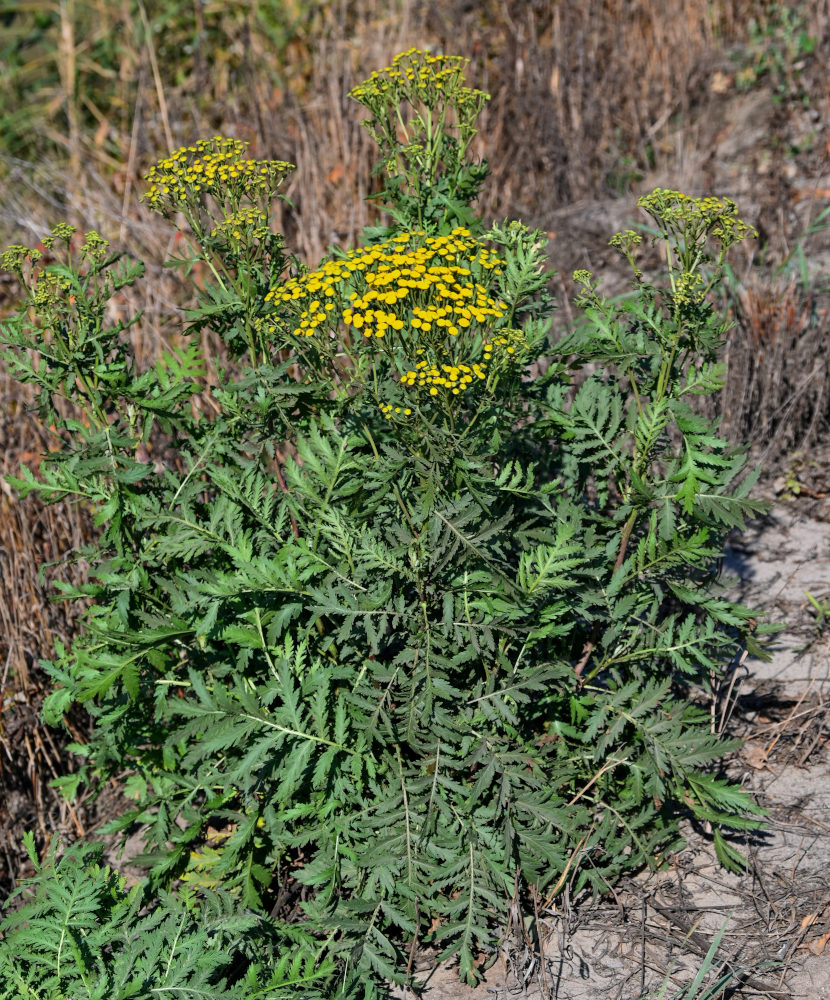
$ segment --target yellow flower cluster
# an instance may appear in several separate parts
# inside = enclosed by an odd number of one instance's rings
[[[412,414],[412,409],[408,407],[393,406],[392,404],[387,403],[379,405],[381,411],[387,419],[392,419],[393,415],[399,415],[408,416]]]
[[[489,361],[494,351],[499,351],[503,349],[508,355],[514,355],[517,348],[525,347],[527,343],[525,336],[521,330],[510,329],[493,338],[492,342],[485,342],[483,346],[483,357],[485,362]]]
[[[482,380],[486,378],[486,365],[481,363],[465,364],[450,364],[432,365],[423,359],[417,363],[415,371],[408,371],[401,377],[401,384],[408,387],[429,388],[429,395],[437,395],[440,387],[446,388],[456,395],[468,388],[476,378]]]
[[[517,348],[526,345],[525,337],[520,330],[508,330],[483,343],[481,361],[469,364],[461,363],[433,363],[423,359],[417,362],[415,370],[408,370],[401,378],[401,385],[409,388],[428,389],[429,396],[437,396],[442,388],[454,395],[459,395],[467,389],[477,380],[485,380],[487,376],[487,369],[494,351],[503,351],[509,355],[515,355]],[[391,419],[393,413],[408,415],[410,410],[384,404],[380,408],[387,418]],[[423,353],[423,349],[419,349],[419,353]]]
[[[428,83],[440,88],[447,84],[451,86],[460,79],[468,60],[458,56],[432,56],[422,50],[414,47],[395,56],[391,65],[374,71],[366,81],[352,90],[349,95],[359,101],[380,92],[386,91],[398,84],[403,84],[408,81],[424,86]]]
[[[319,337],[318,344],[325,350],[338,342],[338,328],[343,324],[359,334],[359,342],[375,345],[391,362],[393,371],[400,373],[400,386],[437,396],[442,392],[458,396],[477,382],[485,381],[494,352],[512,356],[524,339],[520,331],[492,329],[506,314],[507,306],[490,292],[489,286],[504,267],[504,260],[460,227],[445,235],[430,236],[421,231],[404,232],[380,244],[352,250],[312,271],[272,288],[265,298],[295,316],[293,334],[300,337]],[[380,408],[387,418],[411,416],[411,408],[386,402]]]
[[[445,97],[458,106],[474,105],[476,115],[490,95],[463,86],[464,70],[469,60],[459,56],[431,55],[420,49],[412,48],[395,56],[391,65],[373,72],[369,78],[351,91],[349,96],[371,109],[379,103],[386,103],[389,97],[404,98],[414,106],[421,101],[428,106],[433,106]]]
[[[422,232],[403,233],[384,243],[351,251],[343,257],[328,262],[319,269],[271,290],[266,298],[275,302],[303,307],[294,334],[310,337],[322,327],[330,328],[341,320],[367,338],[383,339],[389,332],[411,328],[435,341],[445,333],[455,337],[466,328],[502,317],[505,305],[489,296],[486,286],[475,279],[475,271],[483,278],[488,272],[501,273],[501,260],[471,236],[467,229],[458,228],[448,235],[429,237]],[[340,308],[345,288],[351,289],[347,306]]]
[[[248,146],[247,142],[217,136],[177,150],[150,168],[146,178],[150,186],[143,198],[154,211],[164,212],[187,200],[189,195],[210,194],[222,199],[230,194],[251,196],[272,193],[294,168],[292,164],[276,160],[251,160],[242,158]]]
[[[245,236],[260,238],[267,236],[269,232],[266,212],[250,206],[233,213],[212,229],[212,236],[223,236],[240,240]]]

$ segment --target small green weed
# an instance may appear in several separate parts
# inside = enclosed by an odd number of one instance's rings
[[[826,632],[828,615],[830,615],[830,601],[818,599],[808,591],[804,592],[813,610],[815,624],[814,625],[816,636],[820,637]]]
[[[730,997],[738,984],[742,984],[750,973],[764,967],[775,966],[774,962],[757,963],[750,967],[736,967],[730,960],[724,963],[722,959],[717,963],[720,967],[714,977],[710,977],[710,971],[716,964],[719,949],[729,922],[725,922],[717,932],[706,954],[702,959],[691,983],[672,994],[668,994],[670,974],[667,974],[658,991],[640,998],[640,1000],[666,1000],[667,995],[672,1000],[714,1000],[718,997]]]
[[[792,458],[790,463],[785,471],[784,478],[784,493],[787,498],[793,499],[799,496],[804,488],[800,478],[800,471],[802,471],[804,466],[804,458],[800,453],[796,453]]]
[[[800,82],[806,59],[813,53],[819,41],[807,31],[803,5],[772,2],[761,4],[761,14],[750,22],[750,41],[747,60],[736,76],[738,88],[748,89],[762,82],[767,83],[773,89],[773,99],[776,103],[795,99],[807,106],[810,98]]]
[[[784,499],[793,500],[801,496],[814,497],[820,497],[824,494],[814,492],[808,484],[811,477],[810,473],[814,474],[819,464],[814,460],[809,459],[800,451],[796,451],[791,456],[782,478],[783,482],[779,481],[779,490],[782,485],[781,494]]]

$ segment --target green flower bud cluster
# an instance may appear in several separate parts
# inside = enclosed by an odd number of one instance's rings
[[[637,204],[671,232],[689,234],[700,240],[710,236],[719,240],[724,251],[734,244],[744,239],[757,237],[757,231],[738,217],[736,203],[729,198],[719,199],[714,197],[696,198],[675,190],[658,188],[649,194],[639,198]]]
[[[58,275],[51,271],[47,270],[40,273],[31,290],[31,298],[34,306],[48,311],[57,306],[70,292],[72,286],[69,279]]]
[[[609,245],[617,249],[626,257],[630,257],[636,249],[642,242],[642,236],[631,229],[628,229],[621,232],[616,233],[609,242]]]
[[[100,263],[105,257],[110,245],[109,241],[101,237],[95,230],[86,233],[84,242],[80,248],[81,255],[87,258],[91,263]]]
[[[24,264],[35,265],[43,259],[43,252],[37,248],[30,248],[17,244],[12,244],[0,253],[0,269],[22,276]],[[78,228],[68,223],[58,223],[47,236],[43,237],[39,244],[46,250],[52,250],[56,241],[64,242],[68,247]],[[86,234],[84,247],[96,247],[101,238],[93,231]]]
[[[676,278],[675,282],[674,299],[676,303],[682,306],[699,304],[705,298],[704,277],[698,270],[693,272],[681,272]]]
[[[0,255],[0,269],[22,276],[24,267],[27,263],[31,267],[40,263],[44,258],[44,254],[40,247],[47,251],[53,251],[56,242],[62,242],[69,246],[77,228],[67,223],[58,223],[48,235],[42,238],[38,247],[29,248],[16,244],[10,245]],[[79,248],[80,255],[92,265],[98,265],[105,258],[110,245],[109,241],[103,238],[93,229],[84,234],[84,241]],[[38,280],[43,287],[40,295],[45,296],[40,303],[53,300],[53,294],[46,290],[45,276],[41,275]]]
[[[476,133],[476,121],[490,95],[464,85],[464,70],[468,60],[457,56],[432,55],[414,47],[396,56],[391,65],[377,71],[350,92],[350,96],[368,109],[370,117],[362,123],[380,148],[384,170],[397,181],[382,193],[394,214],[403,213],[402,218],[414,220],[419,228],[428,228],[428,219],[435,219],[439,210],[435,204],[429,204],[429,189],[443,183],[452,197],[484,174],[467,161],[467,152]],[[449,210],[445,201],[439,209],[442,215]]]
[[[22,245],[12,244],[0,253],[0,268],[4,271],[16,274],[20,274],[22,270],[24,262],[29,258],[30,253],[29,248]]]

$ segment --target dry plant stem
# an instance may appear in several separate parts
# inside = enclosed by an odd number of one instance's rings
[[[539,965],[539,980],[542,996],[548,996],[548,991],[545,965],[544,936],[540,922],[539,899],[539,895],[535,885],[532,889],[532,895],[534,910],[536,936],[538,944],[539,953],[538,957]]]
[[[124,192],[121,209],[121,220],[119,232],[119,243],[124,245],[127,235],[128,208],[132,201],[133,183],[138,144],[138,137],[141,118],[141,106],[143,91],[143,82],[144,70],[142,66],[139,70],[139,79],[134,107],[128,158],[125,176]]]
[[[39,828],[44,841],[48,841],[49,835],[44,820],[44,811],[40,775],[40,770],[37,765],[37,755],[34,750],[28,734],[24,734],[24,741],[28,755],[28,769],[34,795],[34,802],[36,810],[36,816]]]
[[[7,678],[8,676],[13,646],[11,641],[8,646],[8,650],[4,666],[2,677],[0,680],[0,710],[2,710]]]
[[[768,745],[764,751],[764,756],[766,760],[784,734],[786,726],[797,717],[798,712],[814,685],[815,677],[812,677],[808,686],[801,695],[785,720],[777,725],[779,731],[772,741]]]
[[[76,53],[74,32],[75,18],[75,0],[60,0],[60,39],[58,57],[67,120],[70,175],[72,182],[72,201],[77,202],[81,186],[81,161],[80,144],[81,140],[76,91]]]
[[[43,749],[44,754],[50,765],[50,769],[56,779],[59,775],[50,758],[42,741],[41,732],[51,748],[53,754],[56,761],[60,761],[61,757],[60,751],[56,746],[49,728],[44,727],[35,733],[38,742]],[[77,834],[79,838],[83,838],[86,834],[84,826],[71,802],[63,802],[71,817]]]
[[[175,145],[171,128],[166,98],[152,37],[152,31],[143,0],[139,0],[138,4],[145,35],[146,47],[152,70],[165,136],[168,146],[168,151],[172,151]]]
[[[730,670],[729,686],[723,698],[723,702],[720,714],[720,720],[712,731],[718,734],[723,734],[737,704],[737,698],[733,699],[733,693],[738,682],[738,672],[743,666],[749,653],[744,649],[741,653],[738,661]],[[716,708],[714,699],[712,708]],[[715,725],[713,713],[713,726]]]
[[[574,851],[570,855],[563,871],[544,903],[545,910],[550,906],[554,899],[565,884],[569,872],[576,859],[577,859],[583,846],[587,841],[589,834],[585,834]]]

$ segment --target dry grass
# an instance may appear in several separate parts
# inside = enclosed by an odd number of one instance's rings
[[[745,0],[668,0],[659,6],[643,0],[596,0],[567,6],[548,0],[489,0],[473,6],[464,0],[422,5],[410,0],[354,0],[335,4],[297,3],[287,5],[294,32],[283,51],[276,53],[263,27],[263,3],[194,3],[191,24],[186,6],[171,26],[162,20],[162,4],[106,0],[64,2],[52,27],[53,82],[33,101],[55,150],[63,151],[67,167],[51,185],[52,210],[62,205],[77,219],[132,239],[147,219],[136,206],[140,171],[168,148],[220,130],[250,141],[255,154],[292,160],[299,166],[287,192],[296,208],[283,222],[300,256],[316,260],[331,242],[353,242],[371,216],[362,198],[373,188],[371,142],[358,123],[357,106],[346,97],[349,88],[412,43],[455,52],[462,37],[474,83],[494,95],[483,119],[476,152],[491,161],[494,177],[481,209],[489,216],[519,215],[535,225],[562,204],[619,190],[622,172],[641,173],[674,158],[673,125],[701,99],[700,67],[702,55],[745,34],[753,5]],[[27,194],[23,204],[0,204],[0,224],[11,236],[27,226],[45,184]],[[195,43],[197,36],[223,40],[208,68]],[[103,67],[94,57],[109,37],[120,40]],[[7,166],[20,189],[20,163]],[[66,11],[85,27],[83,38]]]
[[[28,413],[21,398],[7,393],[0,412],[0,578],[3,582],[0,604],[0,785],[4,806],[0,813],[0,897],[13,887],[19,864],[18,846],[22,829],[34,829],[45,842],[53,830],[68,827],[79,834],[83,831],[77,813],[60,800],[47,782],[65,773],[71,761],[63,749],[68,740],[42,723],[39,707],[49,687],[38,660],[50,656],[57,641],[65,641],[72,632],[74,617],[71,606],[51,600],[53,579],[80,581],[84,566],[70,561],[91,534],[89,520],[78,508],[63,504],[46,507],[34,495],[20,501],[6,480],[17,473],[22,462],[36,469],[40,452],[47,449],[50,441],[34,414]],[[84,739],[77,726],[85,723],[69,720],[76,738]]]
[[[827,305],[812,292],[802,289],[794,279],[757,285],[750,285],[737,289],[736,326],[729,338],[726,356],[727,376],[725,387],[716,403],[723,417],[723,429],[731,439],[752,442],[759,463],[774,470],[795,451],[807,449],[830,424],[830,357],[826,350],[830,327]]]

